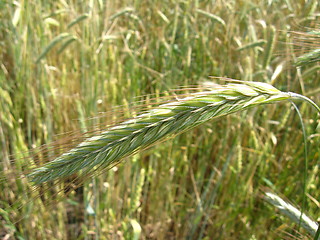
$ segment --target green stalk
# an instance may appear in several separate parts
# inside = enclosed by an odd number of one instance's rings
[[[318,112],[320,115],[320,107],[313,101],[307,97],[296,93],[289,92],[288,94],[290,94],[293,100],[294,99],[299,99],[307,102],[313,106]]]

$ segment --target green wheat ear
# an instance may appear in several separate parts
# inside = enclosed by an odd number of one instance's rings
[[[90,175],[99,169],[107,169],[119,162],[125,157],[144,149],[170,136],[176,135],[192,128],[209,120],[220,117],[262,104],[274,103],[278,101],[289,100],[295,98],[306,98],[298,94],[282,92],[270,85],[265,83],[255,82],[243,82],[239,83],[230,83],[226,85],[216,87],[211,90],[190,94],[190,96],[176,101],[160,105],[149,111],[106,130],[99,135],[87,139],[74,148],[48,163],[34,170],[28,176],[29,180],[37,184],[49,181],[65,178],[81,170],[80,176],[85,176]]]
[[[302,45],[304,44],[307,46],[309,46],[311,42],[314,48],[302,55],[297,57],[295,61],[295,66],[300,67],[307,65],[311,63],[320,61],[320,50],[319,45],[320,35],[320,31],[316,30],[304,33],[302,33],[296,32],[297,35],[302,37],[302,39],[298,39]]]
[[[300,66],[304,66],[311,63],[315,62],[320,61],[320,49],[316,49],[302,55],[298,57],[295,63],[295,65],[299,67]]]

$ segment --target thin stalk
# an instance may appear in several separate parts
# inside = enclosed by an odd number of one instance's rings
[[[300,217],[299,222],[298,231],[300,227],[301,226],[303,214],[305,210],[306,206],[306,194],[307,188],[306,190],[307,180],[308,161],[308,155],[307,138],[306,133],[302,117],[300,112],[297,106],[292,102],[291,102],[297,113],[299,117],[300,123],[302,128],[304,143],[304,153],[305,163],[303,177],[303,192],[302,205]]]
[[[301,114],[297,106],[292,102],[291,102],[297,113],[298,114],[302,129],[304,141],[304,148],[305,162],[304,173],[303,188],[304,196],[303,194],[302,204],[302,208],[300,217],[299,222],[299,227],[300,227],[302,220],[303,214],[306,206],[306,199],[305,195],[306,191],[307,173],[308,165],[308,155],[307,138],[305,129]],[[317,104],[307,97],[304,96],[299,94],[290,92],[289,94],[293,97],[292,98],[303,100],[307,102],[313,106],[318,112],[320,115],[320,108]],[[318,226],[318,229],[314,239],[317,240],[319,237],[320,231]]]
[[[320,115],[320,107],[313,101],[307,97],[296,93],[291,92],[287,93],[294,99],[298,99],[303,100],[307,102],[313,106],[318,112]]]
[[[320,240],[320,226],[319,224],[317,231],[315,235],[314,240]]]

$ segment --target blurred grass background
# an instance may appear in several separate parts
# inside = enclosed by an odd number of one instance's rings
[[[1,174],[6,180],[0,182],[0,236],[7,239],[277,239],[307,236],[303,229],[299,230],[302,235],[297,234],[298,227],[262,199],[262,189],[268,188],[301,207],[304,193],[306,196],[306,214],[316,220],[319,216],[320,203],[319,180],[319,129],[316,112],[304,103],[298,103],[308,132],[309,154],[307,193],[303,191],[303,171],[305,164],[302,133],[298,117],[289,103],[260,107],[208,123],[130,158],[115,168],[87,182],[71,197],[50,207],[40,198],[32,201],[32,186],[24,179],[19,179],[15,173],[23,168],[23,152],[51,142],[59,134],[80,129],[84,131],[99,120],[83,121],[117,105],[126,106],[138,96],[149,94],[157,94],[182,86],[198,84],[212,76],[227,77],[250,81],[269,82],[281,90],[301,93],[320,103],[319,63],[312,63],[297,69],[293,65],[294,58],[311,49],[310,45],[296,46],[291,31],[310,31],[305,27],[317,28],[320,15],[318,2],[305,0],[267,1],[245,0],[238,1],[144,0],[105,1],[101,0],[13,1],[0,0],[0,144]],[[13,164],[9,159],[12,154],[18,156]],[[312,43],[318,48],[320,41]]]

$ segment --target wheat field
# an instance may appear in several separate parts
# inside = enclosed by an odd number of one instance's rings
[[[61,1],[12,1],[0,0],[0,191],[0,239],[261,239],[316,239],[320,208],[319,149],[320,124],[319,115],[312,106],[285,93],[293,92],[307,97],[320,105],[319,54],[320,43],[319,24],[319,1],[267,1],[245,0],[239,1],[159,0]],[[168,129],[161,124],[162,133],[145,130],[155,141],[136,135],[136,139],[130,139],[130,151],[119,154],[119,149],[98,158],[103,161],[114,154],[118,157],[107,163],[87,164],[91,157],[81,149],[77,149],[87,157],[75,170],[57,165],[59,157],[67,155],[88,139],[100,140],[96,137],[105,134],[105,140],[123,138],[124,130],[134,132],[145,123],[141,115],[152,113],[157,117],[148,116],[151,122],[169,122],[176,127]],[[192,104],[200,109],[187,114],[202,113],[193,119],[188,116],[172,119],[172,114],[187,108],[182,104]],[[269,88],[281,97],[268,101],[270,94],[253,87],[255,83]],[[208,113],[204,111],[205,105],[223,100],[227,102]],[[290,100],[296,104],[302,117],[306,138],[298,115]],[[296,219],[302,209],[304,214],[302,224]],[[208,88],[214,90],[216,95],[207,97]],[[283,208],[295,210],[294,218]],[[227,78],[242,80],[231,85]],[[98,151],[89,143],[89,153]],[[118,133],[111,133],[109,128],[116,128]],[[50,170],[52,166],[58,169],[57,174]],[[189,120],[194,124],[186,127]],[[312,222],[305,228],[305,222]]]

